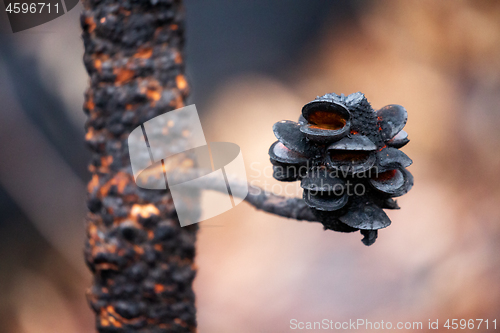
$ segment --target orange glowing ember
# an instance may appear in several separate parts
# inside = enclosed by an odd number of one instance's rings
[[[177,87],[181,90],[185,90],[187,87],[187,82],[184,76],[185,75],[179,75],[176,77],[176,81]]]
[[[91,33],[95,30],[96,26],[95,22],[92,17],[86,17],[85,20],[85,24],[88,25],[88,32]]]
[[[103,317],[101,319],[101,326],[109,326],[109,322],[108,319],[107,319]]]
[[[179,318],[175,318],[174,321],[177,324],[183,327],[187,327],[187,324]]]
[[[88,132],[85,135],[85,140],[89,141],[94,136],[94,132],[93,128],[89,128]]]
[[[140,255],[143,255],[144,253],[144,249],[141,247],[137,245],[134,245],[133,247],[136,253]]]
[[[150,59],[153,54],[153,49],[151,48],[141,48],[134,56],[135,58],[144,59]]]
[[[90,224],[88,228],[88,232],[89,236],[93,237],[96,236],[97,236],[97,228],[94,224]]]
[[[154,232],[151,230],[149,230],[147,231],[148,239],[153,239],[154,237]]]
[[[85,105],[86,108],[90,111],[92,111],[95,107],[95,105],[93,101],[93,96],[91,95],[89,95],[88,100]]]
[[[161,92],[155,89],[148,89],[146,93],[146,96],[151,100],[155,102],[159,100],[160,100],[161,96]]]
[[[139,216],[143,218],[148,218],[153,215],[159,215],[160,213],[159,209],[155,206],[153,204],[149,204],[145,205],[134,204],[131,210],[131,215],[135,217]]]
[[[102,61],[100,59],[96,59],[94,62],[94,67],[100,72],[102,65]]]
[[[108,60],[110,55],[98,53],[95,55],[94,63],[94,67],[95,67],[97,71],[101,72],[103,62]]]
[[[147,96],[148,99],[152,101],[152,105],[154,106],[156,102],[156,101],[160,100],[162,91],[162,87],[160,83],[156,80],[152,78],[141,81],[140,85],[141,85],[140,91]]]
[[[95,173],[92,177],[91,181],[88,183],[88,187],[87,188],[89,193],[93,193],[96,188],[98,187],[99,183],[99,178]]]
[[[115,79],[115,83],[120,85],[129,81],[133,78],[135,74],[132,70],[124,68],[116,68],[113,70],[113,74],[117,77]]]
[[[112,306],[108,306],[104,309],[101,309],[101,314],[100,312],[101,318],[101,325],[103,326],[107,326],[111,325],[115,327],[122,327],[122,323],[116,318],[120,317],[116,312]]]
[[[154,288],[155,293],[160,293],[164,291],[165,290],[164,286],[160,284],[156,284]]]
[[[106,156],[101,157],[101,166],[104,167],[108,167],[113,161],[113,157],[110,155]]]
[[[170,103],[170,105],[174,106],[176,108],[181,108],[185,106],[184,101],[181,95],[178,95],[175,100]]]
[[[182,62],[182,58],[181,54],[177,52],[175,56],[175,60],[174,60],[176,64],[181,64]]]
[[[333,130],[337,130],[343,128],[346,124],[346,119],[337,113],[322,111],[314,111],[309,117],[309,122],[317,126],[312,126],[310,127],[317,128]]]
[[[116,327],[122,327],[122,324],[115,319],[115,318],[110,316],[109,319],[113,326]]]
[[[116,253],[117,249],[117,246],[113,244],[112,245],[108,244],[101,244],[101,245],[93,247],[91,250],[93,256],[95,257],[97,254],[102,253]]]
[[[113,179],[113,184],[117,186],[118,192],[121,193],[123,192],[126,186],[130,181],[131,180],[129,175],[124,172],[118,172],[114,178]]]
[[[99,192],[101,196],[106,196],[112,186],[116,186],[118,190],[119,194],[123,192],[127,184],[131,181],[131,177],[127,174],[123,172],[118,172],[114,177],[107,182],[101,187]]]

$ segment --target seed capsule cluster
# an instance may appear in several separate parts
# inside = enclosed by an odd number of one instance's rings
[[[317,98],[304,106],[298,122],[288,121],[280,121],[272,127],[278,141],[272,144],[269,150],[270,159],[274,170],[273,177],[280,181],[300,181],[303,192],[303,199],[326,229],[342,232],[352,232],[360,230],[364,237],[362,241],[366,245],[372,245],[377,237],[377,230],[389,226],[391,221],[382,209],[399,209],[396,201],[392,199],[408,192],[413,187],[413,177],[407,169],[412,163],[411,159],[399,149],[409,142],[408,135],[403,129],[407,120],[407,111],[400,105],[388,105],[375,112],[364,95],[359,92],[347,96],[331,93]]]

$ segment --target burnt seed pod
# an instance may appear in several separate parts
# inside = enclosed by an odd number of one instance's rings
[[[277,180],[284,181],[295,181],[301,178],[301,176],[307,170],[306,166],[308,161],[307,157],[298,152],[289,149],[279,141],[277,141],[269,148],[269,153],[273,167],[273,175]]]
[[[313,168],[309,169],[306,175],[301,182],[301,186],[303,189],[303,199],[308,205],[308,206],[320,211],[337,211],[346,205],[348,198],[345,181],[340,178],[333,176],[324,166],[319,168]]]
[[[301,125],[292,121],[281,121],[273,124],[273,131],[275,135],[282,144],[287,148],[303,155],[310,155],[313,147],[309,142],[304,134],[300,131]]]
[[[400,148],[407,144],[409,142],[408,135],[404,130],[402,130],[391,139],[387,142],[387,145],[391,147]]]
[[[378,235],[377,230],[389,226],[391,221],[382,209],[400,209],[394,198],[406,193],[413,187],[413,177],[407,169],[412,163],[411,159],[399,149],[409,142],[408,135],[403,129],[407,121],[407,111],[400,105],[388,105],[377,111],[373,110],[363,93],[358,92],[347,96],[332,93],[319,97],[304,106],[298,121],[279,121],[272,127],[277,140],[270,148],[269,153],[274,170],[273,176],[280,181],[301,181],[304,201],[326,229],[342,232],[360,231],[364,237],[362,241],[366,245],[373,245]]]
[[[300,131],[309,139],[320,143],[331,142],[343,137],[349,132],[351,124],[350,121],[350,114],[347,108],[342,104],[326,99],[322,99],[320,98],[305,105],[302,111],[302,115],[306,122],[300,127]]]
[[[333,143],[327,148],[327,152],[325,158],[325,163],[329,168],[340,171],[344,174],[358,174],[370,170],[374,165],[376,161],[376,153],[377,147],[368,137],[358,134],[353,134],[343,138],[338,141]]]

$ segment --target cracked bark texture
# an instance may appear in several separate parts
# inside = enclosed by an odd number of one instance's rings
[[[197,226],[180,227],[169,190],[145,190],[137,187],[131,174],[127,143],[128,134],[142,123],[160,114],[183,107],[189,90],[184,74],[183,46],[184,30],[183,8],[181,1],[161,0],[140,1],[118,0],[83,0],[84,10],[81,15],[82,35],[85,48],[84,62],[90,78],[89,87],[85,94],[84,112],[89,116],[86,125],[86,143],[93,153],[89,168],[92,178],[88,185],[87,239],[85,246],[85,260],[93,275],[93,283],[87,294],[89,303],[96,316],[96,327],[99,332],[196,332],[196,320],[192,284],[195,274],[194,260]],[[192,202],[193,209],[199,210],[198,202]],[[186,154],[187,165],[192,162]]]

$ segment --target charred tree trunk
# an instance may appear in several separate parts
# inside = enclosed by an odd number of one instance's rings
[[[81,16],[85,49],[84,62],[90,77],[90,85],[85,96],[84,112],[88,115],[86,141],[93,153],[89,168],[92,174],[88,189],[87,240],[85,246],[85,259],[93,274],[93,284],[88,293],[89,304],[96,314],[96,327],[101,332],[196,332],[195,304],[192,284],[195,274],[194,261],[197,226],[180,227],[169,190],[146,190],[138,188],[131,173],[127,144],[128,134],[135,128],[155,116],[184,106],[188,88],[184,75],[183,47],[184,37],[184,21],[181,1],[165,0],[138,1],[118,0],[84,0],[84,10]]]

